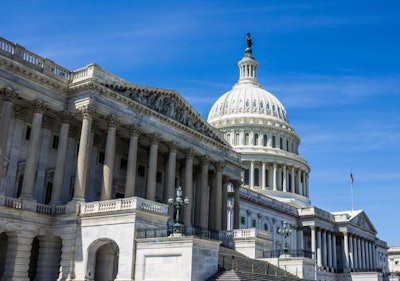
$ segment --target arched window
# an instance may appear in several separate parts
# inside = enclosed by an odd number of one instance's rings
[[[244,185],[249,185],[249,169],[245,169],[247,170],[244,170],[244,177],[243,179]]]
[[[258,134],[255,134],[254,136],[253,145],[256,146],[258,145]]]
[[[268,142],[267,136],[265,133],[263,136],[263,146],[267,146],[267,140]]]
[[[249,145],[249,135],[247,132],[245,135],[245,140],[244,144],[247,145]]]
[[[226,135],[226,141],[227,139],[228,143],[230,143],[230,139],[231,135],[229,134]]]
[[[249,100],[246,100],[245,105],[246,108],[250,107],[249,106]]]
[[[238,146],[239,145],[240,135],[239,133],[236,133],[235,138],[234,145]]]
[[[283,140],[280,136],[280,149],[283,149]]]
[[[289,151],[289,142],[290,141],[286,140],[286,150]]]
[[[276,137],[274,136],[272,136],[272,147],[275,148],[276,148]]]

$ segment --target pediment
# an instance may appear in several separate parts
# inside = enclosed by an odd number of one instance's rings
[[[364,211],[362,211],[350,219],[350,222],[355,225],[359,226],[359,227],[372,232],[376,232],[376,230],[374,226]]]
[[[227,145],[224,139],[220,137],[216,129],[209,124],[179,95],[176,91],[156,88],[134,85],[119,85],[100,83],[104,86],[156,112],[204,135],[218,142]]]

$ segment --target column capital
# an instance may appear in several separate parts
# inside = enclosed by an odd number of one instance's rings
[[[69,123],[72,118],[72,113],[68,111],[61,111],[56,113],[60,119],[60,122],[63,123]]]
[[[134,125],[130,125],[128,128],[129,132],[131,137],[138,137],[141,133],[141,131],[138,126]]]
[[[36,100],[32,102],[34,112],[36,113],[40,113],[42,114],[47,110],[47,106],[44,102],[39,100]]]
[[[83,105],[79,107],[78,108],[79,112],[82,114],[83,118],[89,118],[93,117],[93,116],[96,112],[95,107],[93,105],[89,104],[85,105]]]
[[[193,158],[195,154],[193,150],[189,148],[190,149],[186,149],[185,152],[186,159],[187,158]]]
[[[211,160],[209,156],[207,155],[202,155],[201,158],[201,164],[202,166],[207,165],[209,165]]]
[[[217,171],[218,172],[222,172],[225,166],[225,165],[224,161],[219,161],[214,164],[214,165]]]
[[[157,145],[161,140],[161,136],[160,136],[156,134],[151,134],[148,136],[150,140],[151,145],[152,144],[153,145]]]
[[[14,89],[8,87],[4,87],[0,89],[1,97],[3,100],[4,101],[12,102],[14,100],[18,97],[18,95],[15,91]]]
[[[108,115],[106,118],[107,123],[108,127],[112,128],[116,128],[119,123],[119,120],[113,115]]]
[[[172,153],[176,153],[178,148],[179,148],[179,146],[176,142],[172,141],[168,143],[169,152]]]

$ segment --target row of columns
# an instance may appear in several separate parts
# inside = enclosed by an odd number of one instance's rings
[[[199,195],[196,199],[197,223],[201,228],[226,229],[226,220],[222,214],[226,211],[226,204],[220,203],[227,201],[227,192],[223,190],[223,181],[222,174],[224,166],[219,163],[215,164],[215,178],[211,185],[212,194],[209,190],[209,181],[210,159],[204,158],[201,165],[200,183],[197,187]],[[78,108],[82,116],[82,121],[77,160],[77,166],[73,197],[75,202],[84,202],[86,194],[90,152],[92,141],[92,124],[95,108],[91,105],[84,105]],[[36,167],[38,160],[38,152],[40,148],[41,131],[44,113],[47,109],[45,104],[39,101],[35,101],[30,137],[28,157],[26,161],[20,198],[34,200],[34,190]],[[60,204],[65,170],[71,114],[67,112],[59,113],[61,122],[52,194],[50,204]],[[117,122],[116,117],[110,116],[106,119],[108,124],[101,191],[101,200],[108,200],[112,198],[113,170],[115,157]],[[139,130],[131,125],[128,158],[128,165],[126,177],[125,197],[134,196],[136,175]],[[191,213],[194,208],[193,177],[193,162],[194,156],[193,151],[187,149],[185,162],[184,183],[184,191],[189,200],[189,205],[185,210],[184,219],[186,225],[191,226],[195,219]],[[152,134],[151,139],[146,187],[146,199],[156,201],[156,184],[158,149],[160,138]],[[0,126],[0,144],[2,165],[4,158],[4,153],[9,135],[8,131],[13,104],[11,99],[7,99],[5,94],[3,94],[2,116]],[[167,177],[164,196],[165,201],[174,196],[175,190],[176,161],[177,145],[171,142],[169,151],[167,167]],[[209,220],[208,211],[211,207],[213,212],[212,220]],[[209,207],[209,195],[214,200]],[[12,95],[14,91],[6,91]]]
[[[373,271],[376,267],[375,247],[373,242],[367,239],[351,234],[344,230],[339,236],[337,233],[327,230],[315,227],[316,226],[310,226],[311,232],[311,251],[316,255],[317,265],[320,268],[338,268],[337,259],[338,261],[337,252],[337,239],[343,239],[342,247],[342,251],[343,256],[340,258],[343,260],[342,264],[343,268],[348,268],[354,271]]]
[[[239,132],[230,132],[226,133],[226,138],[228,142],[235,146],[241,146],[245,145],[252,146],[256,146],[272,148],[277,148],[294,153],[298,153],[297,148],[297,143],[293,140],[289,139],[285,137],[277,137],[273,135],[269,134],[258,134],[253,132],[251,133],[246,133],[243,131]]]
[[[289,192],[289,186],[291,186],[291,192],[308,197],[309,197],[308,178],[307,172],[296,167],[283,164],[272,163],[272,165],[268,165],[266,161],[261,161],[261,172],[259,169],[258,171],[261,175],[261,189],[265,189],[268,185],[273,191],[281,190],[284,192]],[[255,174],[257,171],[256,164],[260,163],[255,161],[250,161],[249,178],[249,185],[251,189],[254,189],[255,183]],[[266,171],[268,171],[268,183],[266,177]]]
[[[347,243],[347,249],[345,249],[346,258],[345,259],[347,263],[350,268],[356,271],[368,271],[375,270],[376,266],[375,247],[372,241],[346,232],[344,231],[345,247]]]

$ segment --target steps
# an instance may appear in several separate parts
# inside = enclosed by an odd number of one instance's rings
[[[228,248],[220,247],[219,253],[218,264],[219,269],[217,273],[207,280],[210,281],[247,281],[270,280],[282,281],[303,280],[296,276],[285,271],[265,261],[252,259],[238,252]]]

